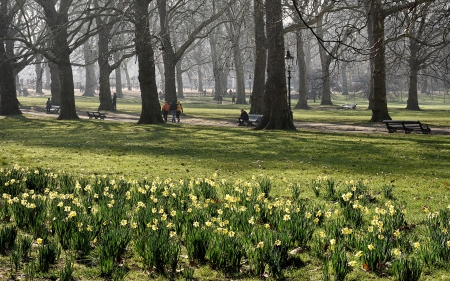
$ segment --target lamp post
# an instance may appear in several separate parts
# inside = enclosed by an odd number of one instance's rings
[[[288,102],[289,114],[291,118],[291,121],[293,118],[291,108],[291,94],[290,96],[291,88],[290,84],[291,76],[291,68],[293,64],[293,58],[290,53],[289,50],[287,50],[285,58],[287,67],[288,75]]]

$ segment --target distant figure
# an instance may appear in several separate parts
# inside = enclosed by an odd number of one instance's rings
[[[170,108],[170,106],[167,101],[165,101],[162,107],[163,118],[166,123],[167,121],[167,119]]]
[[[249,120],[249,117],[247,113],[244,109],[241,109],[241,114],[239,118],[238,119],[239,126],[242,125],[244,125],[245,122]]]
[[[113,111],[117,110],[116,109],[116,106],[117,96],[115,92],[114,92],[112,100]]]
[[[236,100],[235,102],[235,96],[233,93],[232,98],[232,104],[235,104]]]
[[[49,97],[46,103],[46,112],[49,113],[52,105],[50,98]]]
[[[159,93],[159,98],[161,101],[164,97],[164,96],[162,92],[161,90]]]
[[[229,96],[232,96],[233,92],[231,88],[229,91]]]
[[[176,116],[178,123],[180,122],[180,116],[183,111],[183,108],[181,103],[178,99],[177,103]]]
[[[170,109],[172,116],[172,123],[176,123],[176,116],[177,104],[175,100],[173,99],[170,105]]]

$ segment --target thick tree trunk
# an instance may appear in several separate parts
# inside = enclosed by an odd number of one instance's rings
[[[3,39],[7,38],[8,29],[10,25],[10,18],[7,13],[8,2],[6,0],[2,0],[0,3],[0,115],[5,116],[22,114],[19,108],[19,103],[17,97],[15,81],[15,75],[14,70],[9,57],[5,48],[5,43],[6,43]]]
[[[59,66],[59,78],[61,85],[61,103],[60,114],[58,118],[60,120],[70,120],[79,119],[78,114],[77,116],[75,105],[74,90],[73,75],[71,66],[70,55],[71,51],[69,47],[67,30],[68,26],[68,18],[67,9],[61,9],[61,12],[56,12],[53,2],[49,0],[42,0],[42,2],[38,2],[44,10],[47,24],[48,24],[51,30],[53,41],[53,54],[57,54],[56,58],[54,62]],[[59,2],[60,8],[69,6],[68,1],[62,0]]]
[[[52,98],[51,98],[53,106],[54,105],[61,105],[61,90],[60,73],[58,65],[55,64],[49,61],[48,64],[50,71],[51,79],[50,86],[51,94]]]
[[[268,58],[267,72],[268,76],[266,84],[266,105],[263,118],[261,122],[255,129],[295,129],[293,122],[291,113],[288,109],[286,93],[287,93],[286,83],[284,51],[285,51],[283,33],[282,9],[280,0],[266,0],[266,26],[267,36]]]
[[[99,96],[100,104],[97,110],[113,110],[112,105],[112,100],[109,77],[111,72],[111,68],[109,62],[109,46],[108,48],[110,31],[111,27],[106,23],[104,23],[98,16],[97,21],[97,25],[101,26],[99,30],[98,37],[98,54],[99,76],[99,85],[100,87],[99,92]]]
[[[83,45],[83,51],[85,63],[86,64],[85,71],[85,89],[83,95],[84,96],[88,96],[93,97],[95,94],[96,82],[95,71],[94,60],[95,60],[92,54],[92,52],[90,40],[86,40]]]
[[[16,94],[15,80],[14,75],[13,68],[9,60],[6,55],[6,52],[4,46],[4,42],[0,39],[0,115],[4,116],[22,114],[19,108],[19,103]],[[3,18],[0,18],[0,25],[3,25]],[[0,34],[4,34],[1,31]]]
[[[255,60],[253,83],[252,91],[250,100],[251,106],[250,113],[255,114],[263,114],[265,107],[265,77],[266,71],[267,53],[266,38],[264,26],[264,7],[263,2],[258,0],[253,0],[254,8],[254,22],[255,44],[255,49],[254,62]]]
[[[151,1],[152,0],[135,0],[135,35],[136,53],[138,57],[139,74],[139,78],[142,102],[142,110],[138,124],[157,124],[164,123],[161,113],[161,109],[158,97],[156,81],[156,76],[154,54],[149,26],[149,18],[148,7]]]
[[[373,77],[373,87],[372,100],[373,102],[371,122],[381,122],[384,120],[392,120],[389,115],[387,106],[386,83],[386,66],[385,62],[384,21],[383,6],[381,0],[373,0],[371,3],[371,12],[370,14],[373,18],[372,33],[375,44],[373,50],[374,54]]]
[[[418,99],[417,87],[418,81],[418,58],[417,60],[419,46],[414,40],[410,38],[409,41],[410,58],[409,59],[409,85],[407,105],[406,110],[420,110]]]
[[[79,119],[79,118],[76,112],[74,90],[73,74],[68,49],[67,51],[61,59],[59,66],[60,73],[59,73],[61,85],[61,112],[58,118],[60,120],[66,120]]]
[[[304,44],[303,40],[302,31],[298,30],[296,33],[297,37],[297,56],[298,62],[299,84],[299,99],[295,109],[310,109],[307,102],[308,90],[307,74],[304,48]]]

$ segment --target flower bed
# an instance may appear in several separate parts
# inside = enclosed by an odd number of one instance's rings
[[[243,271],[254,276],[270,275],[276,278],[282,277],[285,268],[293,266],[291,262],[299,250],[321,260],[324,279],[343,280],[355,267],[381,275],[395,275],[397,280],[418,280],[424,267],[430,268],[444,266],[450,258],[450,238],[448,233],[450,209],[432,213],[426,208],[427,216],[425,221],[426,239],[407,223],[404,216],[404,207],[391,200],[372,197],[368,182],[347,182],[337,185],[332,179],[320,177],[309,186],[324,203],[316,205],[302,196],[302,190],[298,184],[285,184],[291,194],[277,198],[270,197],[271,180],[261,176],[250,182],[238,181],[231,183],[219,180],[215,175],[211,178],[181,180],[150,178],[130,180],[120,176],[72,176],[43,169],[30,170],[16,166],[0,170],[0,219],[2,223],[0,230],[0,254],[10,256],[12,271],[22,271],[28,276],[34,276],[36,271],[47,271],[63,257],[67,264],[59,272],[61,280],[69,280],[73,270],[72,261],[81,263],[87,260],[99,268],[103,277],[121,279],[129,269],[126,262],[135,254],[142,263],[142,270],[173,276],[181,275],[188,280],[194,277],[196,264],[208,264],[212,268],[232,275]],[[384,195],[393,198],[390,191]]]

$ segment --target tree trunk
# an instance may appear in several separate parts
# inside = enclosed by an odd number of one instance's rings
[[[35,63],[36,81],[35,87],[36,91],[36,94],[41,95],[43,95],[42,88],[43,81],[42,83],[44,70],[41,63],[43,58],[42,55],[38,54],[35,59]]]
[[[374,47],[375,43],[375,41],[373,31],[373,22],[374,18],[371,12],[371,0],[366,0],[364,3],[365,12],[367,16],[367,24],[368,42],[370,47]],[[375,56],[371,54],[369,61],[369,69],[371,74],[368,95],[368,99],[369,103],[368,105],[368,109],[371,110],[373,109],[373,102],[374,80],[374,76],[372,75],[374,72]]]
[[[209,36],[209,41],[211,50],[212,62],[212,66],[214,81],[214,100],[217,100],[219,95],[222,93],[221,68],[220,70],[219,63],[216,47],[217,47],[216,35],[216,31],[212,31]]]
[[[169,28],[169,20],[167,17],[166,0],[158,0],[158,7],[160,22],[161,33],[162,52],[164,65],[165,87],[165,100],[169,102],[173,100],[177,100],[176,89],[176,70],[175,54],[172,45]]]
[[[203,88],[203,80],[202,65],[198,64],[200,63],[200,60],[198,60],[197,63],[198,63],[197,68],[198,87],[198,92],[202,93],[204,89]]]
[[[250,100],[251,106],[250,113],[255,114],[263,114],[265,107],[265,77],[266,71],[267,53],[266,38],[264,26],[264,7],[263,2],[258,0],[253,0],[254,8],[254,22],[255,44],[255,53],[254,58],[255,64],[254,69],[253,86]]]
[[[326,51],[322,45],[320,45],[319,48],[319,52],[321,67],[321,75],[322,94],[321,105],[333,105],[332,101],[331,100],[330,77],[330,72],[329,70],[331,61],[330,56],[330,55],[326,53]],[[322,26],[322,15],[319,21],[318,20],[317,34],[318,34],[320,38],[324,38]]]
[[[280,0],[266,0],[265,10],[266,12],[266,23],[268,55],[268,61],[267,70],[268,76],[266,84],[266,93],[265,97],[266,101],[266,105],[263,117],[261,122],[255,129],[295,129],[291,115],[288,109],[286,93],[287,93],[286,83],[284,51],[285,52],[283,33],[282,9]]]
[[[409,59],[409,85],[407,105],[406,110],[420,110],[418,102],[418,95],[417,90],[419,65],[418,64],[418,45],[414,39],[410,38],[409,41],[410,58]]]
[[[61,105],[61,91],[60,74],[58,65],[55,64],[49,61],[48,64],[50,71],[51,79],[50,86],[51,94],[52,98],[51,98],[53,106],[54,105]]]
[[[123,98],[122,86],[122,82],[121,69],[120,65],[114,70],[115,72],[115,92],[118,98]],[[113,56],[114,57],[114,61],[117,62],[120,60],[120,52],[115,52]]]
[[[126,77],[126,81],[128,86],[127,88],[130,92],[132,90],[131,85],[130,77],[129,75],[127,61],[123,63],[123,69]]]
[[[6,54],[3,40],[0,40],[0,115],[4,116],[22,114],[19,108],[19,103],[16,94],[15,80],[14,75],[13,68]],[[4,29],[3,24],[3,15],[0,15],[0,25],[3,25],[0,29]],[[3,39],[3,31],[0,31],[1,37]]]
[[[60,114],[58,118],[60,120],[70,120],[79,119],[78,115],[77,115],[75,106],[74,89],[73,76],[70,58],[71,51],[69,47],[68,36],[67,29],[69,25],[67,10],[63,7],[68,7],[69,3],[65,0],[61,0],[59,4],[61,11],[57,12],[53,3],[51,0],[42,0],[42,2],[38,2],[43,8],[47,23],[51,30],[53,41],[53,54],[57,54],[55,61],[59,68],[59,78],[61,85],[61,95],[60,93],[61,103]]]
[[[373,0],[371,3],[371,12],[370,14],[373,18],[373,23],[371,33],[372,33],[375,44],[373,48],[374,57],[373,74],[373,87],[372,100],[373,102],[371,122],[381,122],[384,120],[392,120],[389,115],[387,106],[386,83],[386,67],[385,60],[384,23],[383,6],[381,0]]]
[[[156,81],[156,76],[154,54],[149,26],[149,18],[148,7],[151,1],[152,0],[135,0],[135,35],[136,53],[138,57],[139,74],[139,78],[142,102],[142,110],[138,124],[157,124],[164,123],[161,113],[161,109],[158,97]]]
[[[236,80],[236,104],[247,104],[247,102],[245,96],[245,75],[243,67],[241,56],[240,46],[238,40],[237,40],[233,48],[233,57],[235,66]]]
[[[99,86],[100,84],[99,95],[100,104],[97,110],[113,110],[112,105],[112,100],[109,76],[110,78],[111,68],[109,62],[109,48],[108,46],[109,42],[110,30],[111,28],[109,24],[105,23],[97,16],[97,25],[100,26],[98,36],[98,54],[99,76]]]
[[[59,70],[60,70],[59,74],[61,85],[61,112],[57,120],[66,120],[79,119],[79,118],[76,112],[75,103],[74,88],[73,75],[71,63],[69,57],[71,53],[67,52],[64,57],[61,58],[61,62],[59,66]]]
[[[342,62],[341,74],[342,78],[342,95],[347,95],[349,94],[348,90],[348,86],[347,69],[347,64],[346,62]]]
[[[85,84],[83,96],[88,96],[93,97],[95,94],[96,80],[95,73],[95,69],[94,62],[95,58],[93,57],[90,40],[86,40],[83,45],[83,51],[85,63],[86,64],[85,71]]]
[[[6,41],[2,40],[7,38],[8,29],[11,23],[10,18],[7,13],[8,1],[2,0],[0,3],[0,115],[5,116],[22,114],[19,108],[19,103],[17,97],[15,82],[15,76],[13,67],[11,64],[10,57],[8,57],[7,52],[5,48],[5,42]]]
[[[177,94],[178,98],[184,98],[183,87],[182,72],[181,61],[180,59],[176,65],[176,71],[177,89]]]
[[[50,73],[50,69],[48,65],[48,64],[47,62],[44,66],[44,70],[46,79],[44,85],[44,89],[49,90],[50,90],[50,84],[51,78]]]
[[[165,83],[164,68],[163,64],[159,63],[156,64],[156,65],[158,69],[160,75],[161,85],[161,90],[162,90],[164,94],[165,92]]]
[[[298,62],[299,84],[299,99],[295,109],[310,109],[307,102],[308,90],[307,74],[304,47],[303,37],[302,34],[302,30],[298,30],[296,33],[297,37],[297,56]]]

